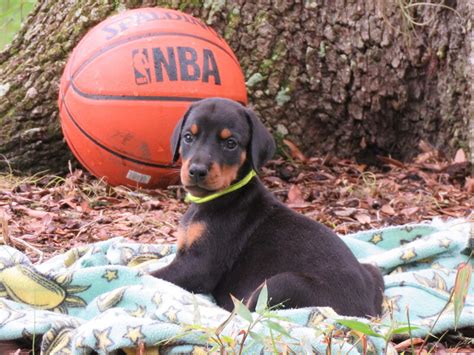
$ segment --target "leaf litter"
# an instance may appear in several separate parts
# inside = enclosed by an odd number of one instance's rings
[[[303,214],[332,228],[341,235],[363,230],[430,220],[434,217],[474,219],[474,179],[469,175],[471,167],[463,152],[459,150],[451,160],[425,142],[420,143],[421,152],[412,162],[401,162],[390,157],[377,157],[381,164],[376,167],[358,164],[354,161],[331,156],[307,158],[293,142],[284,142],[286,149],[286,157],[273,160],[262,170],[260,177],[265,185],[284,203]],[[64,178],[45,174],[31,177],[20,177],[9,174],[0,174],[0,230],[3,242],[25,252],[33,262],[40,262],[54,255],[63,253],[73,247],[120,236],[132,241],[143,243],[175,243],[179,219],[188,207],[184,201],[185,192],[181,186],[171,186],[166,189],[134,190],[124,187],[111,187],[78,168]]]

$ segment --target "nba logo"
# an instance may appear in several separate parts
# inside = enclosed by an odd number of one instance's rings
[[[139,85],[149,84],[151,81],[150,66],[149,62],[148,49],[134,49],[132,52],[132,59],[134,72],[135,82],[138,86]]]

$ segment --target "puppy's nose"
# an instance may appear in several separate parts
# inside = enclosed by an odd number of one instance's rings
[[[192,163],[189,169],[189,177],[196,183],[202,182],[206,177],[208,173],[208,168],[205,164]]]

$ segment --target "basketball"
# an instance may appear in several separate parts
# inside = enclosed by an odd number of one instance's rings
[[[112,185],[153,188],[165,186],[179,182],[179,166],[173,165],[169,142],[174,127],[191,103],[201,99],[218,96],[227,98],[246,104],[247,100],[244,78],[237,58],[226,42],[212,29],[196,18],[178,11],[160,8],[142,8],[123,12],[107,19],[89,31],[72,52],[66,65],[60,82],[59,109],[62,130],[68,145],[75,156],[88,171]]]

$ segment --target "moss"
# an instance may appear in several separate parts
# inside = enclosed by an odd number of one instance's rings
[[[209,12],[206,20],[206,24],[211,25],[214,21],[216,17],[215,15],[218,13],[222,13],[225,6],[226,1],[224,0],[204,0],[203,6],[205,9],[209,9]]]
[[[225,39],[228,40],[233,36],[240,22],[241,18],[240,11],[236,8],[235,8],[228,12],[227,19],[227,25],[225,29],[224,36]]]
[[[114,9],[118,9],[121,5],[122,7],[122,4],[120,0],[113,0],[113,5]]]
[[[16,111],[16,108],[14,107],[10,107],[7,112],[3,115],[0,115],[0,124],[2,127],[2,132],[4,128],[4,123],[5,123],[7,118],[9,118],[13,117]]]
[[[183,11],[189,8],[193,9],[194,8],[201,8],[203,5],[202,1],[198,0],[185,0],[183,1],[179,1],[179,4],[178,9],[181,11]],[[166,2],[164,3],[168,3],[170,2]]]
[[[46,137],[62,137],[62,132],[59,123],[50,123],[46,128],[46,129],[45,133]]]
[[[21,102],[20,104],[23,110],[29,111],[32,110],[36,103],[35,101],[30,98],[29,99],[26,95]]]
[[[95,22],[99,22],[103,20],[107,17],[112,13],[113,13],[115,9],[116,8],[106,3],[102,5],[94,8],[91,14],[91,19]]]
[[[264,77],[268,77],[269,74],[272,67],[273,67],[274,61],[271,59],[264,59],[261,63],[259,67],[259,72]]]
[[[274,47],[272,54],[272,57],[271,57],[273,61],[277,61],[281,59],[286,55],[288,46],[287,45],[286,41],[283,39],[282,39],[278,41]]]
[[[253,22],[254,27],[257,28],[261,25],[267,23],[268,21],[268,12],[266,11],[261,11],[257,13]]]
[[[136,8],[142,5],[142,1],[138,0],[125,0],[124,3],[127,9],[128,8]]]
[[[289,95],[290,91],[291,91],[289,87],[286,86],[282,86],[277,94],[275,98],[275,102],[276,101],[278,106],[282,106],[284,105],[291,100],[291,96]]]
[[[275,64],[283,60],[287,52],[287,46],[284,39],[282,39],[276,43],[272,52],[271,57],[263,60],[260,64],[258,71],[265,79],[270,75],[271,71],[275,69]]]
[[[257,72],[250,76],[248,80],[246,81],[246,85],[248,88],[252,88],[255,86],[264,79],[262,75],[261,74]]]
[[[319,53],[319,57],[321,58],[325,58],[326,54],[326,46],[324,41],[321,41],[320,46]]]
[[[156,3],[156,7],[164,8],[169,9],[174,9],[178,8],[176,1],[157,1]]]
[[[47,51],[46,55],[48,56],[48,60],[52,60],[50,59],[56,60],[64,57],[64,53],[61,46],[60,42],[58,41],[51,49]]]
[[[22,88],[20,88],[13,93],[9,95],[9,100],[11,100],[13,102],[21,102],[25,96],[26,95],[26,91]],[[16,113],[16,110],[15,111]]]
[[[13,106],[6,100],[2,100],[0,103],[0,127],[2,127],[2,122],[4,115],[6,115],[11,108]]]

